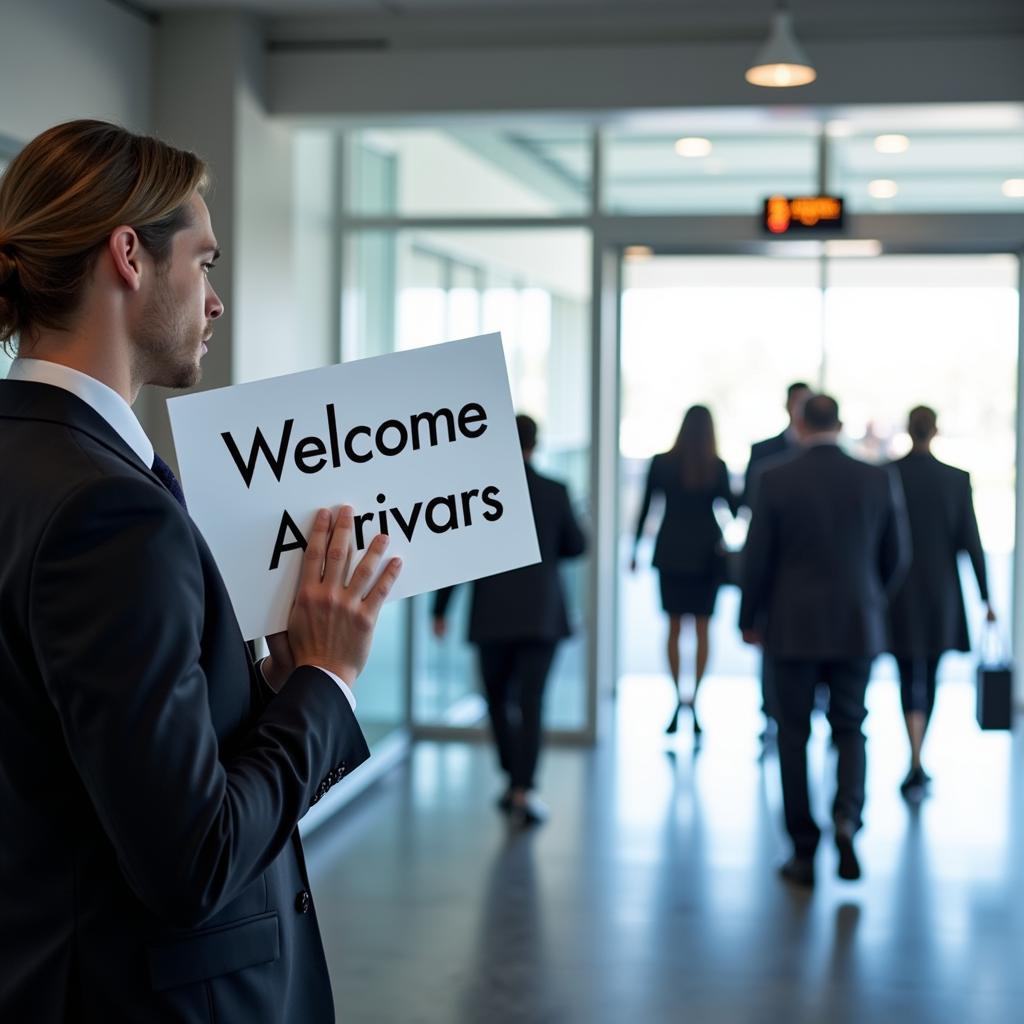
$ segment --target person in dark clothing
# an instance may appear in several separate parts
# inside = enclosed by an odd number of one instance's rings
[[[790,384],[787,389],[786,408],[789,419],[787,427],[777,435],[752,444],[744,481],[742,504],[752,511],[755,504],[757,484],[761,476],[766,470],[787,460],[800,452],[802,406],[811,393],[809,385],[801,380]],[[773,683],[770,664],[762,658],[761,671],[762,709],[765,725],[760,737],[762,743],[767,745],[777,731]]]
[[[130,408],[143,385],[193,386],[223,307],[209,278],[219,251],[205,199],[206,165],[195,155],[103,122],[80,120],[53,127],[27,144],[0,178],[0,343],[18,352],[7,379],[0,381],[0,530],[7,543],[0,576],[0,1021],[56,1024],[72,1021],[149,1022],[271,1021],[281,1024],[334,1021],[334,1000],[298,827],[307,810],[370,755],[354,711],[353,687],[366,662],[377,615],[399,569],[393,558],[371,587],[387,541],[376,538],[346,584],[344,567],[355,554],[352,507],[320,511],[309,535],[287,631],[268,637],[271,656],[252,663],[223,580],[170,467],[159,456]]]
[[[788,426],[780,433],[764,440],[752,444],[745,477],[742,504],[752,509],[755,495],[752,489],[755,485],[758,473],[765,468],[765,461],[786,454],[794,454],[800,450],[800,415],[803,404],[812,392],[807,382],[798,381],[789,385],[787,389],[786,410],[789,418]]]
[[[713,419],[707,406],[695,405],[686,412],[673,449],[654,457],[649,468],[644,495],[637,522],[630,570],[637,570],[636,553],[655,493],[664,496],[664,510],[654,549],[653,566],[658,569],[662,605],[669,618],[667,656],[678,702],[665,732],[675,733],[682,708],[687,705],[692,710],[694,735],[702,733],[694,705],[709,657],[709,625],[717,594],[724,577],[724,556],[722,532],[714,513],[714,502],[724,500],[734,516],[739,504],[731,488],[726,464],[718,457]],[[679,644],[683,617],[693,616],[696,635],[696,652],[693,693],[690,701],[684,701],[681,688]]]
[[[898,583],[910,558],[905,519],[896,473],[851,459],[836,444],[841,426],[835,400],[818,394],[804,403],[804,453],[766,472],[760,482],[746,550],[740,623],[745,642],[762,644],[775,680],[779,728],[779,752],[786,824],[795,852],[780,870],[785,879],[805,887],[814,883],[814,855],[821,835],[810,811],[806,750],[816,683],[825,682],[830,688],[829,720],[838,754],[838,784],[833,809],[840,878],[855,879],[861,874],[852,839],[861,825],[865,780],[865,693],[873,658],[884,649],[886,592]]]
[[[967,651],[970,647],[957,555],[962,550],[969,555],[989,622],[997,619],[989,600],[985,560],[973,505],[970,477],[966,472],[940,462],[931,452],[931,444],[937,433],[937,415],[930,407],[918,406],[909,413],[908,430],[914,446],[908,455],[892,464],[900,477],[905,497],[914,554],[907,577],[894,593],[889,611],[890,650],[896,658],[901,684],[901,699],[911,750],[911,764],[900,790],[911,800],[922,797],[930,780],[921,763],[921,750],[934,705],[938,664],[943,653],[950,650]]]
[[[500,765],[509,782],[498,805],[520,824],[531,825],[545,820],[548,812],[533,790],[541,743],[543,691],[559,642],[571,633],[559,569],[559,560],[583,555],[587,543],[572,509],[566,486],[540,474],[530,464],[537,442],[537,424],[532,418],[520,414],[516,419],[541,556],[539,563],[477,580],[472,585],[468,640],[476,645],[488,709]],[[435,637],[446,635],[445,615],[454,587],[436,592],[433,608]]]

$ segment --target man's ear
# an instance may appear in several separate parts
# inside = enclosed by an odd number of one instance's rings
[[[113,230],[108,239],[107,247],[115,272],[127,288],[137,292],[141,286],[143,267],[143,247],[133,227],[122,225]]]

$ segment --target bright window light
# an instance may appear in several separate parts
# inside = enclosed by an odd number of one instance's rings
[[[889,199],[895,197],[899,190],[897,183],[890,179],[876,179],[869,182],[868,191],[870,196],[877,199]]]
[[[677,154],[684,157],[691,158],[695,158],[708,156],[711,152],[713,147],[710,139],[699,137],[684,137],[677,140],[674,147]]]
[[[898,134],[883,134],[877,136],[874,141],[874,147],[877,152],[884,154],[900,154],[906,152],[909,147],[909,140],[906,135]]]

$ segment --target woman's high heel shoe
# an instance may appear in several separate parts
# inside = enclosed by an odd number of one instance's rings
[[[679,702],[668,725],[665,730],[666,734],[675,734],[678,729],[678,722],[681,710],[683,706],[682,702]]]

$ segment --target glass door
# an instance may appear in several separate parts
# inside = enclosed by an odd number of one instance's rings
[[[740,492],[751,443],[780,432],[786,424],[786,385],[799,379],[816,385],[821,365],[822,302],[818,261],[751,257],[658,256],[625,261],[623,280],[620,359],[621,385],[619,558],[619,667],[621,679],[641,683],[667,677],[664,647],[666,627],[651,559],[660,510],[654,507],[640,545],[637,572],[623,571],[629,562],[647,468],[653,455],[671,448],[686,409],[695,404],[708,405],[714,418],[719,451],[729,468],[734,490]],[[712,621],[710,674],[749,677],[757,673],[757,655],[740,641],[737,630],[739,594],[735,587],[721,589]],[[738,548],[745,534],[745,520],[726,526],[726,541]]]
[[[938,458],[970,472],[981,536],[986,553],[993,602],[1009,638],[1014,540],[1018,327],[1017,258],[1007,255],[973,256],[897,256],[830,262],[825,298],[825,341],[823,375],[826,388],[840,399],[846,431],[854,454],[875,462],[903,456],[911,445],[905,429],[908,411],[915,405],[926,404],[938,412],[939,433],[932,448]],[[975,636],[984,615],[975,581],[966,558],[960,568],[971,633]],[[949,654],[942,661],[943,678],[973,679],[973,656]],[[879,671],[888,673],[890,666],[880,662]]]
[[[912,406],[927,403],[939,412],[940,436],[933,447],[938,457],[970,472],[994,601],[1009,634],[1015,513],[1016,406],[1018,338],[1017,258],[1005,255],[941,256],[819,260],[772,257],[659,256],[626,260],[623,275],[620,363],[621,375],[619,589],[619,671],[624,680],[667,679],[664,650],[665,623],[650,562],[657,509],[641,542],[638,573],[626,572],[646,469],[652,455],[671,446],[685,408],[697,403],[709,405],[715,418],[719,448],[739,492],[752,442],[778,433],[786,425],[785,394],[788,383],[802,380],[837,397],[844,421],[844,445],[856,456],[878,462],[899,457],[910,447],[904,424]],[[712,623],[710,674],[749,678],[757,674],[757,654],[741,643],[737,629],[739,593],[735,587],[722,588]],[[981,622],[978,591],[966,566],[964,588],[972,631]],[[951,656],[943,662],[943,676],[967,679],[973,668],[971,656]],[[746,525],[739,521],[725,530],[730,547],[741,545]],[[879,674],[891,674],[888,658],[880,660]]]
[[[495,331],[502,334],[514,407],[538,420],[541,440],[533,462],[539,471],[567,483],[578,517],[588,522],[589,490],[590,269],[589,232],[574,228],[412,228],[352,232],[346,291],[345,359],[356,358]],[[486,708],[480,692],[475,651],[466,638],[471,585],[458,587],[447,612],[448,628],[443,640],[432,635],[432,595],[424,595],[411,601],[411,715],[420,735],[477,732],[486,728]],[[559,647],[545,695],[545,722],[547,729],[580,736],[587,727],[587,690],[585,637],[587,558],[567,563],[562,571],[575,633]],[[396,635],[396,649],[405,650]]]

